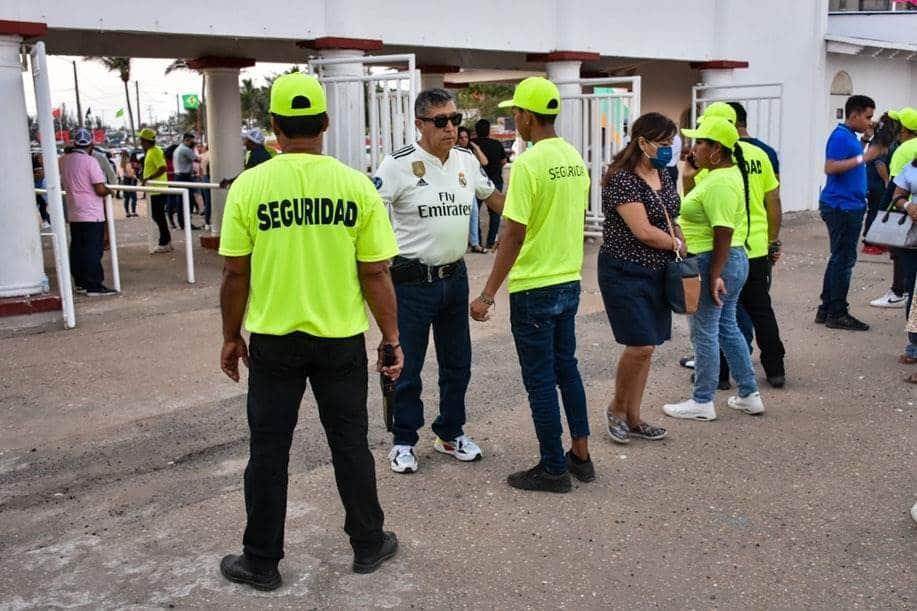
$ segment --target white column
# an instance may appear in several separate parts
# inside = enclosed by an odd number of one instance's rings
[[[585,143],[582,142],[582,116],[583,110],[582,103],[578,100],[568,100],[563,102],[560,115],[557,120],[555,126],[558,133],[579,150],[584,150]],[[566,81],[579,81],[581,61],[565,61],[550,61],[545,64],[548,79],[556,83],[562,83]],[[562,97],[579,95],[583,92],[580,83],[559,84],[558,88]]]
[[[0,222],[4,235],[0,243],[0,297],[15,297],[41,293],[44,275],[42,254],[31,167],[28,123],[19,53],[22,37],[5,35],[0,37],[0,112],[5,124],[4,136],[0,142]]]
[[[327,83],[325,87],[331,128],[325,137],[324,152],[357,169],[365,170],[366,161],[365,142],[365,83],[361,82],[351,83]],[[321,51],[322,59],[354,58],[353,62],[323,66],[324,76],[328,78],[355,76],[364,76],[364,64],[358,59],[364,57],[364,52],[360,50],[344,49],[325,49]]]
[[[243,170],[243,154],[241,140],[241,105],[239,91],[239,80],[240,70],[236,68],[205,68],[207,110],[206,115],[210,165],[211,182],[218,182],[224,178],[233,178]],[[211,215],[212,231],[213,235],[219,235],[227,191],[214,189],[211,196],[212,208]]]
[[[436,88],[445,89],[444,77],[444,73],[424,72],[421,75],[421,89],[426,90]]]
[[[577,81],[580,77],[581,61],[548,61],[546,65],[547,78],[555,83],[565,81]],[[578,84],[565,84],[563,85],[558,85],[561,95],[576,95],[581,93],[581,86]]]

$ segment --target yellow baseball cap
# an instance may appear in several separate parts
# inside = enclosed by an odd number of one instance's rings
[[[737,117],[735,109],[727,103],[718,101],[710,104],[704,111],[702,116],[698,118],[698,123],[709,117],[717,117],[722,118],[734,125],[736,123]]]
[[[682,133],[685,137],[697,139],[713,140],[725,146],[731,150],[734,148],[739,139],[739,135],[734,125],[724,118],[710,116],[712,117],[706,117],[704,121],[700,123],[697,129],[681,129]]]
[[[501,102],[497,105],[502,108],[516,107],[530,111],[537,114],[546,115],[559,115],[561,108],[560,94],[556,85],[548,79],[541,77],[529,77],[520,82],[516,87],[512,99]]]
[[[140,130],[138,137],[142,140],[150,141],[155,142],[157,135],[156,131],[153,129],[148,127]]]
[[[899,122],[904,127],[910,131],[917,132],[917,109],[909,106],[898,111],[889,111],[888,113],[889,117]]]
[[[270,112],[277,115],[286,117],[307,116],[314,116],[326,112],[327,104],[324,90],[318,80],[313,76],[297,72],[283,75],[274,80],[271,88],[270,101]]]

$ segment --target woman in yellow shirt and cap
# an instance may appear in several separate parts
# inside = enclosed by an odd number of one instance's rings
[[[710,171],[682,201],[679,221],[689,253],[697,256],[702,280],[702,287],[698,311],[691,318],[691,333],[695,351],[695,379],[692,397],[680,403],[663,405],[663,410],[668,416],[708,421],[716,419],[714,400],[719,374],[719,355],[721,347],[738,385],[738,394],[727,401],[730,407],[751,414],[761,414],[764,410],[747,344],[738,328],[736,317],[737,300],[747,277],[749,268],[746,246],[749,233],[748,179],[742,150],[737,146],[739,135],[735,127],[727,120],[719,117],[706,117],[696,129],[681,130],[686,137],[695,139],[693,155],[697,166]]]

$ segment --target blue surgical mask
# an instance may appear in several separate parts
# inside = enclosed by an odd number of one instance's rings
[[[673,150],[671,146],[659,146],[656,151],[656,157],[650,158],[651,163],[655,169],[664,169],[671,162],[673,155]]]

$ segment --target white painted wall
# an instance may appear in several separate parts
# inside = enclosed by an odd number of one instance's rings
[[[699,72],[690,68],[688,64],[681,62],[654,61],[645,63],[639,67],[638,74],[642,76],[642,101],[641,105],[643,113],[652,112],[658,112],[667,116],[678,124],[682,113],[690,107],[692,86],[698,83],[700,78]]]
[[[855,56],[836,54],[827,54],[827,77],[829,85],[835,74],[842,69],[851,76],[854,94],[868,95],[876,101],[878,113],[891,109],[898,109],[905,106],[917,104],[917,98],[914,94],[917,89],[917,85],[914,81],[917,76],[917,65],[904,60],[879,58],[860,55]]]
[[[828,18],[827,33],[831,35],[912,44],[917,43],[917,12],[899,12],[882,14],[872,13],[847,13],[831,14]]]

